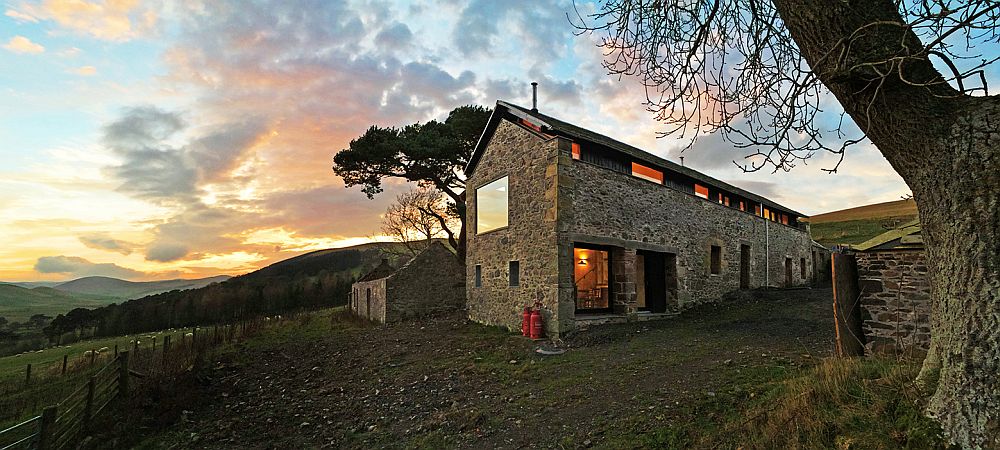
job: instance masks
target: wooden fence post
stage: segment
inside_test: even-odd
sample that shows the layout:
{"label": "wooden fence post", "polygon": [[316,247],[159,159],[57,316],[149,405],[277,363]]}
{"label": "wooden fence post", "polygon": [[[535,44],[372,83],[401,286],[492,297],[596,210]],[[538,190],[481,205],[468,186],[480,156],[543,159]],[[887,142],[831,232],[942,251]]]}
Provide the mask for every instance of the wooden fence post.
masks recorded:
{"label": "wooden fence post", "polygon": [[123,351],[119,357],[119,371],[118,376],[119,392],[123,399],[127,399],[128,395],[129,375],[129,351]]}
{"label": "wooden fence post", "polygon": [[116,358],[117,358],[119,354],[119,350],[117,342],[114,346],[115,359]]}
{"label": "wooden fence post", "polygon": [[41,416],[38,439],[38,449],[43,450],[47,450],[54,447],[53,436],[55,423],[57,415],[57,406],[51,406],[44,409]]}
{"label": "wooden fence post", "polygon": [[25,385],[29,385],[31,380],[31,374],[32,366],[29,362],[26,367],[26,372]]}
{"label": "wooden fence post", "polygon": [[90,365],[93,366],[95,362],[97,353],[96,349],[92,349],[90,355]]}
{"label": "wooden fence post", "polygon": [[841,253],[833,253],[831,260],[832,269],[833,303],[837,354],[842,357],[862,356],[864,352],[864,338],[861,320],[860,295],[856,261],[855,256]]}
{"label": "wooden fence post", "polygon": [[164,338],[163,343],[163,347],[162,351],[165,355],[169,350],[171,340],[171,336],[167,334]]}
{"label": "wooden fence post", "polygon": [[156,339],[155,335],[152,339],[152,350],[155,354],[156,343]]}
{"label": "wooden fence post", "polygon": [[61,370],[62,375],[65,375],[67,370],[68,360],[68,354],[67,354],[63,356],[62,367],[62,372]]}
{"label": "wooden fence post", "polygon": [[95,376],[91,376],[88,381],[87,390],[86,401],[83,414],[84,428],[85,432],[89,433],[91,430],[94,402],[94,393],[96,381]]}

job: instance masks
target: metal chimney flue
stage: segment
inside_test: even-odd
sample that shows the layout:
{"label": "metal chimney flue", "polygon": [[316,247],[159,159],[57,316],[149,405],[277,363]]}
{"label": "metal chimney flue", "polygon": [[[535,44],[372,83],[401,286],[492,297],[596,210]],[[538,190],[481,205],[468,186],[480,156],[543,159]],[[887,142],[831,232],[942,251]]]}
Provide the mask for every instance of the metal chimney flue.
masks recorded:
{"label": "metal chimney flue", "polygon": [[532,89],[532,111],[534,112],[538,112],[537,105],[537,88],[538,84],[537,82],[533,82],[531,83]]}

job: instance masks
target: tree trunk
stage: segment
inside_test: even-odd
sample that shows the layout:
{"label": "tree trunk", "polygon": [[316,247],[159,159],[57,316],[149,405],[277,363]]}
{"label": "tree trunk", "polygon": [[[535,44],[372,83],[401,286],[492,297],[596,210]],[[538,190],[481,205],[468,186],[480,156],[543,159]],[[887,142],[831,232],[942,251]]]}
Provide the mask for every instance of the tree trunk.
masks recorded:
{"label": "tree trunk", "polygon": [[[939,420],[950,441],[967,448],[1000,446],[1000,301],[1000,208],[1000,101],[992,97],[969,97],[942,83],[929,88],[914,85],[942,79],[929,60],[909,60],[901,68],[891,60],[908,49],[921,49],[921,41],[904,26],[869,26],[859,35],[854,32],[875,22],[903,23],[893,1],[773,0],[805,60],[909,186],[917,202],[928,259],[932,294],[931,349],[919,379],[930,380],[939,373],[937,388],[928,405],[927,413]],[[840,52],[847,37],[856,36],[848,51]],[[864,65],[873,61],[890,61],[880,65]]]}

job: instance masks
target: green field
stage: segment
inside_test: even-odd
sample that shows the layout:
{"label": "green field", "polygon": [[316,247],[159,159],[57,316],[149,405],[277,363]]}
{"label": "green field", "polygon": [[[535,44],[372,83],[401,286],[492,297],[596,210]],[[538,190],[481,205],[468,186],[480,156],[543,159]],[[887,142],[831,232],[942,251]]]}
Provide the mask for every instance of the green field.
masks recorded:
{"label": "green field", "polygon": [[917,213],[915,203],[911,200],[896,201],[863,206],[816,215],[809,218],[811,233],[813,239],[828,248],[837,245],[856,245],[868,240],[915,218]]}
{"label": "green field", "polygon": [[120,298],[85,294],[69,293],[46,287],[39,287],[31,289],[8,284],[0,284],[0,317],[4,317],[11,322],[23,322],[33,315],[38,314],[43,314],[54,317],[59,314],[63,314],[75,308],[96,308],[120,301]]}

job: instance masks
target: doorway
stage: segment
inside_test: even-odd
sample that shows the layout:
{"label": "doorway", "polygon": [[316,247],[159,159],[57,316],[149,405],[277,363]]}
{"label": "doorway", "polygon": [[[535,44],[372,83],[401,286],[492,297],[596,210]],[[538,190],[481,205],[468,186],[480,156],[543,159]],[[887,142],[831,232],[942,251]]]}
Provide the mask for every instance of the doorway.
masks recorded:
{"label": "doorway", "polygon": [[785,262],[785,287],[791,287],[793,282],[792,279],[792,260],[790,257],[786,257]]}
{"label": "doorway", "polygon": [[750,260],[751,256],[750,249],[750,245],[742,244],[740,247],[740,289],[750,289]]}
{"label": "doorway", "polygon": [[663,313],[667,311],[668,305],[676,305],[677,274],[676,267],[676,255],[667,253],[639,250],[637,254],[636,268],[637,280],[637,305],[639,310],[655,313]]}

